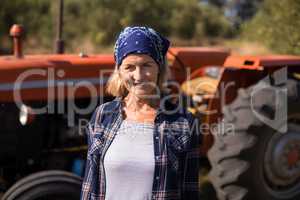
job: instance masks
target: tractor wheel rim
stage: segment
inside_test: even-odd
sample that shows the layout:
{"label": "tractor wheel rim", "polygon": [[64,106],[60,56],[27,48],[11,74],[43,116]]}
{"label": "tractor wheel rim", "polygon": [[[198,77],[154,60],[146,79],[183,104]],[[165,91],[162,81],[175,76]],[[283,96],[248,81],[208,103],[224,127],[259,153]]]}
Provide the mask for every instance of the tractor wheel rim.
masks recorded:
{"label": "tractor wheel rim", "polygon": [[299,193],[300,189],[300,131],[300,126],[295,124],[289,124],[287,133],[281,133],[277,132],[273,134],[268,143],[267,146],[264,157],[263,171],[265,179],[265,183],[272,192],[279,193],[286,195],[294,193]]}

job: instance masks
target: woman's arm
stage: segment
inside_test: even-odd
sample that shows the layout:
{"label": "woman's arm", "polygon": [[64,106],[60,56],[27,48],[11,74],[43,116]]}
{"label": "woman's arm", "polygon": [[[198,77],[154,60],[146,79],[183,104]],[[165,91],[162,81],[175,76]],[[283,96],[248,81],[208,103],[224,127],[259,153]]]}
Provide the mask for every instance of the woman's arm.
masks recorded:
{"label": "woman's arm", "polygon": [[183,166],[183,179],[182,196],[182,200],[198,200],[199,198],[199,190],[200,186],[199,181],[199,174],[200,166],[199,162],[200,158],[200,149],[201,139],[200,124],[199,120],[193,117],[192,114],[188,114],[188,116],[190,124],[190,133],[191,135],[188,147],[183,160],[184,160]]}
{"label": "woman's arm", "polygon": [[88,153],[90,152],[93,140],[93,134],[95,122],[97,117],[95,116],[99,115],[99,109],[100,111],[102,106],[99,106],[94,112],[85,130],[86,131],[88,148],[87,157],[85,167],[85,173],[82,184],[81,193],[81,200],[88,200],[91,192],[92,186],[92,172],[93,174],[91,167],[92,159],[90,154]]}
{"label": "woman's arm", "polygon": [[[81,200],[88,200],[89,198],[90,193],[91,189],[91,170],[91,159],[89,153],[87,153],[87,157],[85,167],[85,173],[82,184],[81,193]],[[87,128],[86,129],[88,145],[88,152],[90,148],[92,140],[90,130],[89,130],[91,126],[90,127],[90,123],[89,123]]]}

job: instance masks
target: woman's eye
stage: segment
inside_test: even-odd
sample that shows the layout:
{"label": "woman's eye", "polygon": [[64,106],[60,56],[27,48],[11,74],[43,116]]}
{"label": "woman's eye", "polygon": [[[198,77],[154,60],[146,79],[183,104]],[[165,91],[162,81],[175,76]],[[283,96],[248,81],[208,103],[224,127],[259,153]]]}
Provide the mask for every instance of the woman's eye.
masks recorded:
{"label": "woman's eye", "polygon": [[144,67],[150,67],[154,66],[150,63],[146,63],[145,65],[144,63]]}
{"label": "woman's eye", "polygon": [[135,67],[131,65],[130,65],[126,65],[125,68],[125,70],[131,70]]}

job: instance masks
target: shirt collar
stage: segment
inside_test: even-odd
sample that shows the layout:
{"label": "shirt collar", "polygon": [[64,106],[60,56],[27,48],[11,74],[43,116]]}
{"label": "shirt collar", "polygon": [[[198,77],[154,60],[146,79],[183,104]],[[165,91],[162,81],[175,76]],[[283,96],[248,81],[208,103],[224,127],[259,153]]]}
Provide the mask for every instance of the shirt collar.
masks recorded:
{"label": "shirt collar", "polygon": [[[171,102],[169,101],[171,100],[162,100],[162,104],[161,102],[157,112],[157,116],[161,115],[162,114],[166,114],[169,112],[167,111],[171,111],[175,109],[176,109],[176,105],[175,105]],[[116,97],[113,101],[117,102],[116,103],[114,107],[112,109],[117,112],[122,113],[122,97]],[[162,93],[162,97],[161,99],[167,95],[163,94]]]}

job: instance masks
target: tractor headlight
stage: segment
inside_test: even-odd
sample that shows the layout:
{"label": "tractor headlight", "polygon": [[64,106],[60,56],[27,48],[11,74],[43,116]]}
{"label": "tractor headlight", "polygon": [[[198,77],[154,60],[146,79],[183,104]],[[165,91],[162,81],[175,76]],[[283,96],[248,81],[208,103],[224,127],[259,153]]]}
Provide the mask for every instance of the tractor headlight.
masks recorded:
{"label": "tractor headlight", "polygon": [[220,77],[221,71],[221,67],[213,66],[209,66],[211,67],[207,67],[205,70],[205,75],[210,77],[213,78],[218,79]]}
{"label": "tractor headlight", "polygon": [[35,116],[33,112],[32,108],[24,104],[22,104],[20,108],[19,117],[19,122],[24,126],[31,123],[34,119]]}

